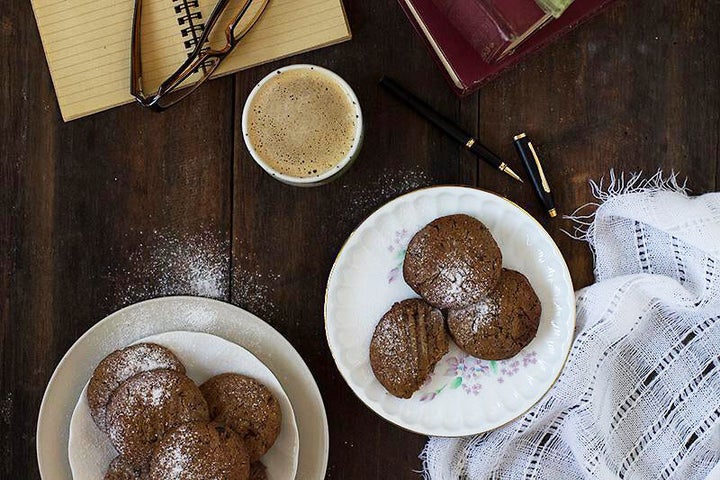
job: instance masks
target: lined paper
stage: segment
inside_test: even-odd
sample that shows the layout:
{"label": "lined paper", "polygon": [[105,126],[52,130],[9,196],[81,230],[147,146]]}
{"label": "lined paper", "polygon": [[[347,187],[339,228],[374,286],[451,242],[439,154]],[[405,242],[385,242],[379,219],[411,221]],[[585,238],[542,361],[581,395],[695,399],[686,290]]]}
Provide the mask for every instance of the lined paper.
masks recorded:
{"label": "lined paper", "polygon": [[[31,0],[63,118],[68,121],[130,102],[130,48],[134,0]],[[213,75],[219,76],[304,51],[350,39],[350,31],[341,0],[270,0],[268,7],[257,24]],[[172,0],[143,0],[142,31],[143,79],[148,93],[179,67],[188,56]],[[213,0],[200,0],[200,8],[206,19],[216,4]]]}

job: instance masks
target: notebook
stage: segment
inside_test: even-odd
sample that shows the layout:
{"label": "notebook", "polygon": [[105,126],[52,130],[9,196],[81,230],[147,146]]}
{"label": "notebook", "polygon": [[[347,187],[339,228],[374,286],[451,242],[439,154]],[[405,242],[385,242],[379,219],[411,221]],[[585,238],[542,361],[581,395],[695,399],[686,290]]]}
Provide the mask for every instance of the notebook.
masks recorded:
{"label": "notebook", "polygon": [[575,0],[560,17],[550,22],[527,39],[512,53],[493,63],[486,62],[467,40],[459,32],[432,0],[397,0],[411,23],[425,42],[428,50],[457,95],[462,96],[468,95],[479,89],[482,85],[501,74],[505,70],[513,66],[594,16],[616,1],[614,0]]}
{"label": "notebook", "polygon": [[[134,0],[31,0],[63,119],[69,121],[133,101],[130,92],[130,48]],[[263,16],[235,50],[214,73],[215,77],[302,52],[350,39],[351,35],[342,0],[271,0]],[[146,92],[150,92],[180,66],[194,46],[193,40],[203,28],[203,19],[208,17],[215,5],[215,0],[143,0],[142,33],[143,70]]]}

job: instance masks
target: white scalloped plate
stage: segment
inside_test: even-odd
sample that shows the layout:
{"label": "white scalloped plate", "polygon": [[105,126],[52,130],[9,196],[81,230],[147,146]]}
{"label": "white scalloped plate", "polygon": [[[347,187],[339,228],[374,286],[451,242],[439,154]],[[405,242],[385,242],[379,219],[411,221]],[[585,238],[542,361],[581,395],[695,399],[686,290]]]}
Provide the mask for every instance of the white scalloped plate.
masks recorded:
{"label": "white scalloped plate", "polygon": [[[410,431],[433,436],[464,436],[483,432],[499,427],[522,415],[548,391],[559,375],[569,353],[575,325],[575,301],[572,283],[566,263],[551,237],[528,213],[510,201],[490,193],[466,187],[444,186],[418,190],[393,200],[371,215],[350,237],[339,253],[328,280],[325,309],[327,339],[338,369],[354,392],[368,407],[387,420]],[[516,356],[507,360],[494,362],[480,360],[463,353],[452,341],[449,353],[441,360],[424,386],[409,399],[403,400],[390,395],[374,377],[369,361],[369,345],[376,324],[393,303],[416,295],[402,279],[402,264],[407,243],[418,230],[436,218],[462,212],[482,221],[491,231],[502,251],[504,267],[520,271],[528,278],[542,303],[542,317],[536,338]]]}
{"label": "white scalloped plate", "polygon": [[[259,381],[269,389],[278,400],[282,413],[282,423],[280,433],[274,445],[260,460],[267,466],[268,480],[282,480],[294,478],[297,470],[299,445],[298,432],[293,409],[289,400],[276,377],[262,362],[244,348],[238,345],[211,334],[185,331],[174,331],[148,337],[132,343],[154,343],[167,347],[177,356],[186,368],[188,377],[199,385],[215,375],[228,372],[243,374]],[[100,431],[91,416],[86,394],[87,383],[79,398],[71,419],[68,446],[68,455],[74,480],[103,480],[110,462],[118,455],[107,435]]]}

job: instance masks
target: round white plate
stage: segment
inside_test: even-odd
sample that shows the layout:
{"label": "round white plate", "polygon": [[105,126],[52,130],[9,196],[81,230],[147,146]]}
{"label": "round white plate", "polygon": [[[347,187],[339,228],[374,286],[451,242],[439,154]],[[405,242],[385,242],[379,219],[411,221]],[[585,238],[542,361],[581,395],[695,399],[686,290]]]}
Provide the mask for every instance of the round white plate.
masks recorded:
{"label": "round white plate", "polygon": [[[266,465],[269,480],[282,480],[295,478],[297,467],[299,445],[298,432],[292,407],[280,384],[271,371],[247,350],[233,343],[216,336],[204,333],[178,331],[151,336],[134,343],[147,342],[162,345],[171,350],[180,360],[186,368],[186,373],[198,386],[217,374],[229,372],[242,374],[258,380],[268,388],[279,402],[282,413],[282,421],[281,430],[276,442],[261,460]],[[91,416],[86,394],[87,383],[79,398],[71,420],[68,447],[68,455],[74,480],[103,480],[109,464],[117,454],[107,435],[98,429]]]}
{"label": "round white plate", "polygon": [[[357,396],[370,408],[388,421],[416,433],[438,436],[464,436],[491,430],[516,418],[526,411],[544,395],[558,377],[568,355],[575,326],[575,303],[572,282],[562,255],[546,231],[528,214],[512,202],[490,193],[470,188],[448,186],[417,190],[393,200],[371,215],[350,237],[336,259],[328,282],[325,310],[327,339],[338,369]],[[542,315],[537,337],[515,357],[502,361],[485,361],[468,356],[452,342],[449,353],[439,361],[427,383],[409,399],[399,399],[388,393],[374,377],[369,361],[369,346],[376,323],[394,302],[417,296],[403,280],[402,265],[407,244],[417,231],[438,217],[462,213],[478,218],[489,228],[502,250],[504,267],[519,271],[528,278],[542,303]]]}
{"label": "round white plate", "polygon": [[316,383],[305,363],[293,347],[272,327],[253,315],[232,305],[214,300],[192,297],[167,297],[134,304],[108,316],[85,333],[71,348],[60,362],[48,384],[39,413],[36,446],[40,473],[44,480],[72,479],[68,455],[68,439],[71,416],[80,394],[98,362],[111,352],[152,335],[174,331],[191,331],[209,333],[244,347],[262,362],[274,373],[290,401],[294,410],[300,440],[297,479],[317,480],[325,478],[329,449],[329,437],[327,420],[322,399]]}

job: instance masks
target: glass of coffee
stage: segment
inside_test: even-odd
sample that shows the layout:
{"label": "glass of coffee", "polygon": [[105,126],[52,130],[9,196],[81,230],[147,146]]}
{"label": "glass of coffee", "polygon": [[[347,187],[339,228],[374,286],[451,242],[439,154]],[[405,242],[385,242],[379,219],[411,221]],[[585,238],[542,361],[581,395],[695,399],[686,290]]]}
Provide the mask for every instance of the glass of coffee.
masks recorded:
{"label": "glass of coffee", "polygon": [[317,186],[330,182],[346,171],[359,154],[363,137],[363,121],[361,109],[355,93],[345,81],[332,71],[313,65],[292,65],[280,69],[268,75],[255,86],[245,104],[242,119],[242,127],[245,143],[254,160],[267,172],[281,182],[297,186]]}

